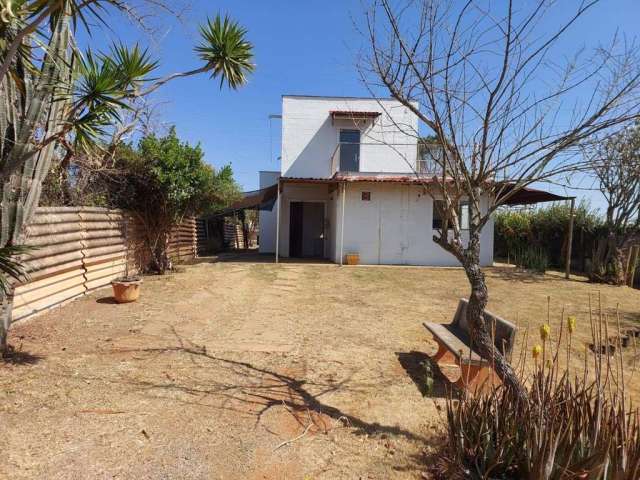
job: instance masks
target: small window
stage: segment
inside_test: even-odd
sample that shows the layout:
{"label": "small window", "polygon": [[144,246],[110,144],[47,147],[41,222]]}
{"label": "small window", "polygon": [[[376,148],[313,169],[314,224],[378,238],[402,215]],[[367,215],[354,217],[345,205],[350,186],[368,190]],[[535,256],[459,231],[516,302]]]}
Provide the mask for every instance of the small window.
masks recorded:
{"label": "small window", "polygon": [[459,204],[459,210],[458,214],[460,223],[460,228],[463,230],[468,230],[470,221],[470,213],[469,202],[464,201]]}
{"label": "small window", "polygon": [[419,144],[416,165],[416,172],[422,174],[435,175],[442,171],[441,165],[442,163],[441,157],[442,159],[441,147],[435,144]]}
{"label": "small window", "polygon": [[441,213],[445,206],[445,202],[441,200],[434,200],[433,205],[433,216],[432,227],[434,230],[438,230],[442,229],[443,223],[443,219]]}
{"label": "small window", "polygon": [[[433,207],[433,214],[432,229],[437,230],[442,229],[443,223],[443,218],[441,213],[445,208],[445,202],[442,200],[435,200]],[[458,215],[461,230],[468,230],[470,221],[470,213],[469,202],[464,201],[459,204]]]}
{"label": "small window", "polygon": [[371,192],[365,191],[364,190],[361,194],[361,197],[362,201],[370,201],[371,199]]}

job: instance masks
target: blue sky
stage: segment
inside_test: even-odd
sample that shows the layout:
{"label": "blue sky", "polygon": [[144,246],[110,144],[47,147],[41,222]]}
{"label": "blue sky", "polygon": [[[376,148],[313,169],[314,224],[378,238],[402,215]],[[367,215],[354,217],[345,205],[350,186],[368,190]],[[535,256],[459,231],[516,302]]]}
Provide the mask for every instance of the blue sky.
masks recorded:
{"label": "blue sky", "polygon": [[[163,120],[176,126],[181,137],[195,143],[200,141],[206,154],[206,160],[216,166],[231,163],[238,181],[245,190],[257,189],[258,171],[278,169],[277,154],[279,147],[279,122],[275,121],[270,132],[268,115],[281,113],[281,94],[301,94],[358,96],[367,95],[367,90],[359,81],[355,66],[356,56],[364,41],[352,23],[362,21],[363,0],[321,0],[217,1],[195,0],[182,22],[162,17],[161,33],[152,38],[125,23],[112,25],[114,32],[103,32],[93,38],[93,44],[104,44],[108,37],[119,36],[128,42],[137,41],[148,46],[161,62],[161,74],[191,69],[201,66],[192,48],[198,40],[197,25],[218,12],[228,13],[248,29],[248,36],[255,46],[256,71],[247,86],[238,91],[219,90],[218,83],[202,76],[178,80],[164,87],[155,98],[162,103],[160,110]],[[605,0],[577,24],[564,40],[563,48],[570,52],[611,38],[617,29],[632,38],[639,33],[640,0]],[[593,197],[593,204],[601,207],[600,199]],[[562,4],[575,4],[574,0],[561,0]],[[275,153],[270,159],[271,142]]]}

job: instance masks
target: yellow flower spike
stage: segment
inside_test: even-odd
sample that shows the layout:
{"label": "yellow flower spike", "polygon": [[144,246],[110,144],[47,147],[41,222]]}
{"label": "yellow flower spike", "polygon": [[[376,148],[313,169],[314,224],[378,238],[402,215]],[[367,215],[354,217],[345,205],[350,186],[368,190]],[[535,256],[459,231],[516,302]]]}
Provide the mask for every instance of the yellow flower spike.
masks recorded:
{"label": "yellow flower spike", "polygon": [[574,332],[576,327],[576,317],[574,316],[569,316],[567,319],[567,327],[570,334]]}
{"label": "yellow flower spike", "polygon": [[543,324],[540,328],[540,336],[542,341],[545,342],[549,337],[551,330],[551,328],[549,324]]}
{"label": "yellow flower spike", "polygon": [[538,359],[539,358],[543,351],[543,349],[541,345],[535,345],[532,350],[532,355],[534,359]]}

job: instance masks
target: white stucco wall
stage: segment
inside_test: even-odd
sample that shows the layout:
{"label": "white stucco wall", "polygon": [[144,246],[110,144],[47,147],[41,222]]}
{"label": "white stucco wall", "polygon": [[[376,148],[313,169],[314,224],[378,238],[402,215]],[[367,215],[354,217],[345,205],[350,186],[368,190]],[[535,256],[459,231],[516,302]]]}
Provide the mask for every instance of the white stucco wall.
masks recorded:
{"label": "white stucco wall", "polygon": [[[283,177],[327,178],[332,174],[330,159],[338,144],[339,128],[361,128],[361,144],[360,172],[413,173],[417,154],[416,136],[405,133],[417,131],[417,119],[408,109],[395,100],[356,99],[352,98],[283,96],[282,146],[281,169]],[[446,266],[458,266],[457,260],[433,242],[432,220],[433,210],[432,199],[421,187],[387,183],[348,183],[346,187],[343,253],[359,252],[362,264],[392,264]],[[279,254],[283,257],[289,256],[289,205],[293,201],[323,202],[325,206],[325,257],[339,263],[342,219],[341,185],[298,183],[285,183],[281,194]],[[271,212],[260,212],[260,253],[275,253],[277,202]],[[373,124],[341,120],[332,123],[330,110],[377,111],[383,113]],[[493,261],[493,220],[483,230],[481,241],[481,264],[490,266]],[[260,172],[260,188],[276,184],[280,172]],[[385,145],[371,146],[366,143],[393,143],[400,154]],[[362,191],[371,192],[371,201],[362,201]],[[405,125],[404,132],[393,124]]]}
{"label": "white stucco wall", "polygon": [[[277,200],[271,211],[259,211],[259,253],[275,253],[276,235],[276,214],[278,206]],[[259,171],[259,188],[261,189],[277,184],[281,172],[273,171]]]}
{"label": "white stucco wall", "polygon": [[[307,177],[326,178],[331,176],[331,158],[338,144],[340,128],[361,129],[360,172],[412,173],[415,167],[417,152],[417,117],[406,107],[393,99],[364,99],[350,98],[282,96],[282,152],[281,165],[282,175],[286,177]],[[333,123],[329,112],[333,110],[364,111],[382,113],[374,120],[337,120]],[[396,126],[402,124],[402,130]],[[394,144],[392,148],[386,144]]]}
{"label": "white stucco wall", "polygon": [[[362,264],[388,264],[444,266],[459,266],[459,262],[450,254],[433,242],[432,222],[433,218],[433,200],[421,187],[396,184],[352,183],[346,185],[345,220],[343,253],[358,252]],[[493,261],[493,221],[490,221],[483,230],[481,240],[481,264],[490,266]],[[331,258],[337,263],[340,261],[340,217],[342,208],[340,195],[336,195],[338,216],[334,254]],[[362,191],[371,192],[371,201],[362,201]]]}

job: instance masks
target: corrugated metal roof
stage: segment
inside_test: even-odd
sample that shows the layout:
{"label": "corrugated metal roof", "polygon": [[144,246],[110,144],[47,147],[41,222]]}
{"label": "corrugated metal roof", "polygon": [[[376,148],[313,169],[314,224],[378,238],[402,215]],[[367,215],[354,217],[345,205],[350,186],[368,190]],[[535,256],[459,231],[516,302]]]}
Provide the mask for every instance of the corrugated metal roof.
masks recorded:
{"label": "corrugated metal roof", "polygon": [[[524,187],[516,192],[505,201],[500,203],[507,206],[526,205],[554,201],[559,201],[568,200],[575,197],[567,196],[563,196],[549,192],[528,187]],[[507,182],[496,182],[496,190],[503,190],[500,192],[495,193],[504,196],[509,195],[515,186],[511,183]]]}
{"label": "corrugated metal roof", "polygon": [[[440,183],[441,179],[431,176],[419,176],[415,174],[371,173],[361,173],[337,172],[333,177],[327,178],[317,177],[313,178],[307,177],[281,177],[281,183],[312,183],[316,184],[349,183],[391,183],[421,185],[434,184]],[[524,187],[515,193],[502,204],[511,206],[531,204],[554,201],[563,201],[573,197],[563,196],[549,192],[528,187]],[[512,183],[506,182],[495,182],[493,191],[497,194],[500,189],[502,195],[507,195],[514,187]]]}
{"label": "corrugated metal roof", "polygon": [[326,177],[328,178],[314,177],[280,177],[281,183],[325,183],[323,184],[338,183],[334,178]]}
{"label": "corrugated metal roof", "polygon": [[344,110],[332,110],[329,112],[332,118],[376,118],[381,115],[381,112],[373,111],[366,111]]}
{"label": "corrugated metal roof", "polygon": [[417,184],[433,183],[436,181],[433,177],[421,176],[413,174],[375,173],[360,173],[338,172],[331,177],[281,177],[282,183],[339,183],[362,182],[394,183]]}
{"label": "corrugated metal roof", "polygon": [[271,210],[277,198],[278,184],[277,184],[258,190],[246,192],[242,193],[242,198],[232,204],[228,207],[211,215],[201,218],[211,218],[211,217],[228,215],[241,210],[248,209]]}
{"label": "corrugated metal roof", "polygon": [[358,173],[338,172],[333,177],[336,181],[345,182],[369,182],[392,183],[415,184],[429,184],[434,183],[438,181],[431,176],[412,174],[382,173]]}

